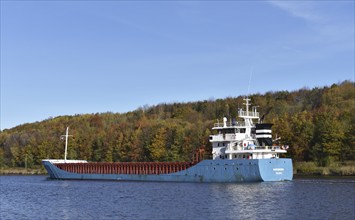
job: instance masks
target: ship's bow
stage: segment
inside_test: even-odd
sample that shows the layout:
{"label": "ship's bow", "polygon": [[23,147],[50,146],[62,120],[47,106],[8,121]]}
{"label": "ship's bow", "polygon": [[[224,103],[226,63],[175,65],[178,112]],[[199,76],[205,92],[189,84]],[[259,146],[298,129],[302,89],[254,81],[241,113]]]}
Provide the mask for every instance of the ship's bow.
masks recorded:
{"label": "ship's bow", "polygon": [[46,169],[48,174],[49,174],[50,178],[54,179],[58,178],[58,174],[57,176],[55,169],[56,170],[54,165],[52,164],[51,160],[42,160],[42,163],[45,168]]}

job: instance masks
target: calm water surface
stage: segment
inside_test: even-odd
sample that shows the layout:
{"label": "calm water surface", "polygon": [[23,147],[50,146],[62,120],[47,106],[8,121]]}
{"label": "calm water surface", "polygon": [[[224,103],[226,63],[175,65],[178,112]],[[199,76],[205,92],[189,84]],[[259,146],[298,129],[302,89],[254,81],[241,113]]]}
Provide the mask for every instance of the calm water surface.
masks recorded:
{"label": "calm water surface", "polygon": [[47,180],[45,176],[0,176],[0,203],[1,219],[136,219],[346,219],[355,220],[355,179],[299,179],[289,182],[251,183],[237,184],[177,183],[157,182],[131,182],[97,181],[69,181]]}

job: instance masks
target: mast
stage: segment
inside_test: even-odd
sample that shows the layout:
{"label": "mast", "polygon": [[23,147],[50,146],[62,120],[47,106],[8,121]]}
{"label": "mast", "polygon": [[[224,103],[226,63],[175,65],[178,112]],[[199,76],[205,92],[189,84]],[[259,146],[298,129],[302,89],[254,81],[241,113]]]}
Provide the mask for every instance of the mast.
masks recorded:
{"label": "mast", "polygon": [[245,102],[246,103],[242,103],[246,106],[246,111],[240,110],[239,113],[239,117],[244,118],[245,122],[245,123],[248,127],[253,126],[253,122],[252,119],[258,119],[259,117],[259,113],[255,112],[249,112],[249,107],[251,104],[249,102],[251,99],[247,97],[243,99]]}
{"label": "mast", "polygon": [[249,109],[250,103],[249,105],[250,98],[247,97],[242,100],[246,101],[246,103],[244,103],[246,106],[246,116],[249,116]]}
{"label": "mast", "polygon": [[64,161],[66,164],[67,157],[67,153],[68,139],[69,136],[73,136],[72,135],[68,135],[69,126],[68,128],[67,126],[66,131],[66,135],[61,135],[61,137],[65,137],[65,148]]}

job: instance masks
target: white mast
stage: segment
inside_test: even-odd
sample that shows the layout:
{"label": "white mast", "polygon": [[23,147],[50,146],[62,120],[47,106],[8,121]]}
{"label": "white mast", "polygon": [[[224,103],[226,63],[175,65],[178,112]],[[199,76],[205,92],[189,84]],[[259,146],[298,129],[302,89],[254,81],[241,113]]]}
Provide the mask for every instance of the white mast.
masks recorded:
{"label": "white mast", "polygon": [[247,98],[242,99],[246,102],[242,104],[245,104],[246,108],[246,111],[244,112],[245,116],[244,119],[247,126],[253,126],[253,122],[252,120],[253,116],[252,118],[253,115],[249,113],[249,107],[251,104],[249,103],[250,99],[251,98],[245,97]]}
{"label": "white mast", "polygon": [[249,103],[250,99],[247,97],[243,99],[247,102],[243,104],[247,105],[246,106],[246,115],[249,116],[249,108],[250,104]]}
{"label": "white mast", "polygon": [[66,135],[61,135],[61,137],[65,137],[66,138],[65,143],[65,150],[64,161],[66,164],[67,152],[68,138],[69,136],[73,136],[72,135],[68,135],[68,133],[69,127],[67,127],[66,131]]}

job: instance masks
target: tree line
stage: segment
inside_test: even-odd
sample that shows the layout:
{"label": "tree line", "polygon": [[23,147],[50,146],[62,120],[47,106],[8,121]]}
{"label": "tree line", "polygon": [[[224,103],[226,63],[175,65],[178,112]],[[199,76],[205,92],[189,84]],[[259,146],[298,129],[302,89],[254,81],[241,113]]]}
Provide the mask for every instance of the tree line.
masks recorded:
{"label": "tree line", "polygon": [[[215,122],[223,117],[236,118],[238,108],[242,107],[243,96],[222,99],[183,103],[164,103],[153,106],[144,106],[136,110],[122,114],[112,112],[55,117],[40,122],[24,124],[13,128],[0,131],[0,167],[37,167],[41,165],[41,160],[48,158],[56,159],[64,157],[64,141],[60,139],[69,125],[71,135],[68,146],[68,159],[81,159],[98,162],[131,161],[190,161],[194,151],[201,146],[205,146],[206,150],[205,158],[210,158],[211,145],[208,141],[210,136],[213,132],[211,128]],[[335,161],[354,160],[355,151],[354,147],[355,125],[355,97],[354,82],[345,81],[341,83],[312,89],[304,88],[294,91],[277,91],[250,95],[253,104],[259,106],[260,115],[264,115],[264,122],[273,123],[273,136],[281,137],[279,143],[291,146],[287,156],[292,158],[296,161],[313,161],[322,166],[326,166]]]}

